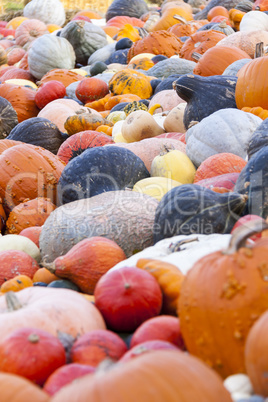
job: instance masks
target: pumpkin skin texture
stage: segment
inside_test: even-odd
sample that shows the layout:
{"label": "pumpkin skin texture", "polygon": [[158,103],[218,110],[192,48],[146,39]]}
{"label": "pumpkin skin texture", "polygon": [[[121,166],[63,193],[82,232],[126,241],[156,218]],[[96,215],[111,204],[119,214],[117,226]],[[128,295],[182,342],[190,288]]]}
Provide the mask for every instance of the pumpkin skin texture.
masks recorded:
{"label": "pumpkin skin texture", "polygon": [[235,184],[240,173],[225,173],[227,174],[222,174],[206,179],[202,179],[198,181],[198,185],[205,187],[214,191],[220,192],[224,192],[233,191],[234,189]]}
{"label": "pumpkin skin texture", "polygon": [[66,87],[67,87],[74,82],[81,81],[83,78],[83,76],[74,71],[67,69],[61,68],[63,69],[53,69],[44,75],[40,81],[40,86],[44,83],[45,83],[52,80],[61,82]]}
{"label": "pumpkin skin texture", "polygon": [[8,250],[0,252],[0,262],[1,266],[0,279],[0,286],[7,280],[11,279],[20,274],[22,275],[26,275],[32,278],[35,273],[39,268],[39,266],[35,259],[30,256],[23,251],[17,250]]}
{"label": "pumpkin skin texture", "polygon": [[168,58],[179,53],[183,44],[183,42],[175,35],[169,32],[162,30],[159,31],[151,32],[144,38],[134,42],[128,52],[127,59],[128,64],[133,57],[141,53],[151,53],[156,55],[161,54],[168,57]]}
{"label": "pumpkin skin texture", "polygon": [[[247,247],[240,240],[253,234],[257,222],[262,227],[264,223],[257,221],[252,221],[253,226],[248,223],[246,227],[237,228],[237,237],[233,234],[231,246],[226,250],[214,252],[200,259],[188,272],[182,285],[179,303],[179,314],[182,333],[188,352],[200,358],[211,366],[224,378],[233,374],[245,372],[245,366],[244,351],[246,339],[250,329],[259,316],[267,309],[268,294],[267,289],[265,264],[268,244],[266,239],[257,240],[255,244]],[[213,281],[213,292],[211,292],[211,281]]]}
{"label": "pumpkin skin texture", "polygon": [[57,126],[54,123],[47,119],[42,117],[34,117],[26,120],[16,125],[11,131],[8,136],[7,140],[13,140],[22,142],[42,147],[54,154],[56,154],[60,146],[63,142],[63,138],[61,133]]}
{"label": "pumpkin skin texture", "polygon": [[131,3],[130,4],[128,0],[114,0],[112,4],[108,7],[105,17],[107,22],[113,18],[116,17],[119,19],[118,17],[123,16],[123,19],[125,16],[132,17],[139,19],[144,13],[148,12],[148,7],[145,1],[143,0],[135,0]]}
{"label": "pumpkin skin texture", "polygon": [[[151,352],[158,350],[178,350],[179,348],[170,342],[168,341],[160,340],[157,339],[153,340],[149,340],[142,342],[139,344],[134,346],[124,354],[122,358],[120,359],[120,363],[124,363],[132,359]],[[146,322],[150,320],[152,320],[151,319],[144,321]]]}
{"label": "pumpkin skin texture", "polygon": [[200,122],[204,118],[221,109],[230,108],[236,108],[235,93],[237,78],[233,77],[218,75],[206,77],[202,77],[194,74],[185,74],[179,78],[174,82],[173,87],[180,98],[181,98],[187,102],[183,116],[183,120],[184,126],[188,129],[192,121]]}
{"label": "pumpkin skin texture", "polygon": [[40,197],[35,199],[27,201],[16,206],[13,209],[10,213],[6,223],[7,229],[7,233],[12,234],[19,234],[24,229],[28,227],[35,226],[42,226],[49,215],[56,207],[50,200],[43,197]]}
{"label": "pumpkin skin texture", "polygon": [[226,36],[225,34],[215,31],[213,29],[211,30],[199,31],[191,35],[190,38],[185,41],[180,51],[180,57],[190,60],[195,61],[197,60],[192,56],[192,52],[196,52],[202,55],[210,48],[216,45],[219,41],[223,40]]}
{"label": "pumpkin skin texture", "polygon": [[90,366],[97,367],[104,359],[109,358],[115,361],[119,360],[124,354],[127,350],[127,347],[124,341],[115,333],[111,331],[107,330],[95,330],[87,333],[83,335],[77,340],[73,344],[70,352],[71,360],[74,363],[90,365]]}
{"label": "pumpkin skin texture", "polygon": [[112,270],[103,275],[96,285],[94,293],[95,299],[95,304],[101,313],[109,329],[119,332],[132,332],[144,321],[159,314],[162,306],[162,295],[160,287],[157,281],[150,274],[135,267],[123,267],[116,270]]}
{"label": "pumpkin skin texture", "polygon": [[[66,254],[74,245],[85,238],[89,238],[95,236],[103,236],[115,241],[124,251],[127,257],[140,250],[153,245],[152,229],[155,211],[158,203],[154,198],[135,192],[118,190],[103,193],[87,199],[82,199],[66,205],[57,208],[49,217],[44,224],[40,239],[40,246],[42,257],[46,256],[47,262],[53,262],[58,256]],[[113,230],[117,227],[120,227],[120,231]]]}
{"label": "pumpkin skin texture", "polygon": [[70,21],[60,32],[60,36],[68,40],[71,44],[75,50],[76,62],[83,65],[87,65],[88,58],[97,50],[103,47],[108,44],[106,34],[101,27],[86,21]]}
{"label": "pumpkin skin texture", "polygon": [[131,338],[130,345],[130,349],[137,345],[143,342],[151,340],[160,340],[167,341],[173,344],[183,350],[185,349],[180,328],[179,318],[166,315],[161,315],[147,320],[136,329]]}
{"label": "pumpkin skin texture", "polygon": [[153,93],[151,85],[149,80],[147,76],[137,71],[129,69],[122,69],[113,75],[112,79],[109,82],[109,91],[116,95],[129,94],[134,94],[139,96],[142,98],[149,98]]}
{"label": "pumpkin skin texture", "polygon": [[1,175],[0,180],[0,195],[4,202],[5,207],[9,210],[22,202],[26,199],[33,199],[39,196],[44,196],[52,201],[56,201],[56,186],[65,165],[60,159],[45,149],[28,144],[22,144],[6,149],[0,156]]}
{"label": "pumpkin skin texture", "polygon": [[149,173],[144,164],[135,154],[128,150],[118,147],[98,147],[88,149],[68,163],[64,169],[60,178],[58,186],[58,195],[60,203],[64,204],[70,202],[83,198],[88,198],[106,191],[111,191],[123,189],[127,187],[132,188],[136,182],[144,178],[149,177]]}
{"label": "pumpkin skin texture", "polygon": [[76,89],[75,93],[78,99],[84,103],[91,102],[95,101],[104,97],[109,93],[109,89],[107,84],[102,80],[97,78],[92,77],[90,78],[85,78],[81,81],[79,83]]}
{"label": "pumpkin skin texture", "polygon": [[70,137],[66,139],[57,152],[57,156],[67,164],[71,160],[82,153],[87,149],[107,145],[105,144],[110,144],[114,143],[111,137],[110,137],[105,134],[101,133],[91,130],[88,130],[74,134]]}
{"label": "pumpkin skin texture", "polygon": [[18,275],[13,278],[6,281],[1,285],[0,291],[2,294],[11,291],[16,292],[21,290],[27,287],[33,286],[33,282],[28,275]]}
{"label": "pumpkin skin texture", "polygon": [[70,383],[78,378],[83,376],[94,372],[95,368],[91,366],[75,363],[71,363],[62,366],[56,370],[49,376],[44,385],[43,390],[51,396],[55,394],[64,386]]}
{"label": "pumpkin skin texture", "polygon": [[32,45],[29,51],[28,56],[28,61],[29,69],[31,73],[35,78],[40,79],[48,72],[54,68],[64,68],[71,69],[75,67],[75,54],[74,50],[72,46],[68,40],[64,38],[49,34],[45,34],[35,40]]}
{"label": "pumpkin skin texture", "polygon": [[137,401],[144,402],[151,400],[155,402],[160,402],[167,400],[170,402],[177,402],[178,400],[206,402],[216,400],[220,402],[231,402],[231,398],[229,393],[224,387],[218,375],[197,359],[175,350],[170,351],[166,350],[164,351],[155,351],[145,354],[126,363],[114,366],[114,368],[100,376],[86,376],[62,390],[52,398],[51,402],[85,402],[90,399],[95,402],[102,402],[106,401],[113,402],[123,400],[131,402]]}
{"label": "pumpkin skin texture", "polygon": [[49,402],[50,399],[48,394],[42,390],[37,386],[30,381],[20,376],[14,374],[4,373],[1,372],[0,376],[1,398],[2,402],[26,402],[32,399],[36,402]]}
{"label": "pumpkin skin texture", "polygon": [[[28,287],[16,293],[8,292],[0,300],[0,309],[1,313],[0,318],[1,323],[4,327],[0,337],[1,341],[15,330],[27,327],[38,328],[46,331],[55,336],[62,332],[70,335],[74,338],[94,329],[105,329],[105,324],[103,319],[99,312],[93,304],[88,302],[85,297],[78,293],[68,289],[57,289],[42,287]],[[14,311],[14,306],[19,308]],[[7,309],[7,302],[10,310]]]}
{"label": "pumpkin skin texture", "polygon": [[35,226],[33,227],[29,227],[22,230],[19,234],[28,238],[34,242],[39,249],[39,239],[42,228],[41,226]]}
{"label": "pumpkin skin texture", "polygon": [[28,19],[24,21],[23,21],[17,29],[16,28],[15,35],[15,41],[16,45],[23,47],[26,44],[34,40],[38,37],[44,34],[48,34],[47,26],[41,21],[37,19]]}
{"label": "pumpkin skin texture", "polygon": [[41,268],[34,274],[33,278],[33,282],[41,282],[46,284],[50,284],[50,283],[59,279],[56,275],[52,274],[50,271],[45,268]]}
{"label": "pumpkin skin texture", "polygon": [[177,235],[187,235],[193,233],[211,234],[214,233],[230,233],[234,224],[244,210],[246,202],[246,198],[237,193],[233,193],[219,194],[196,184],[186,184],[174,188],[167,193],[161,200],[157,208],[155,216],[154,237],[155,243],[162,239],[171,237]]}
{"label": "pumpkin skin texture", "polygon": [[56,1],[48,0],[42,1],[38,0],[34,0],[29,3],[24,7],[23,12],[24,17],[31,19],[35,18],[40,20],[47,24],[52,23],[61,26],[65,23],[65,13],[63,5],[60,1],[56,0]]}
{"label": "pumpkin skin texture", "polygon": [[91,238],[83,240],[74,246],[68,253],[63,256],[56,258],[52,265],[48,267],[50,271],[60,278],[68,279],[78,286],[83,293],[89,294],[93,294],[96,284],[101,277],[105,273],[119,262],[125,260],[126,256],[122,249],[112,240],[101,237],[91,237]]}
{"label": "pumpkin skin texture", "polygon": [[18,119],[17,114],[11,103],[8,100],[1,96],[0,99],[0,139],[3,139],[7,137],[11,131],[18,123]]}
{"label": "pumpkin skin texture", "polygon": [[49,333],[40,329],[34,328],[24,328],[12,332],[5,340],[0,343],[0,367],[1,371],[20,375],[30,380],[38,385],[42,386],[49,375],[53,373],[56,369],[65,364],[66,360],[65,351],[63,346],[57,338]]}
{"label": "pumpkin skin texture", "polygon": [[52,80],[41,84],[36,93],[35,98],[36,105],[37,105],[39,109],[41,109],[47,105],[50,102],[56,99],[63,98],[66,94],[66,89],[63,83],[60,82],[55,80]]}

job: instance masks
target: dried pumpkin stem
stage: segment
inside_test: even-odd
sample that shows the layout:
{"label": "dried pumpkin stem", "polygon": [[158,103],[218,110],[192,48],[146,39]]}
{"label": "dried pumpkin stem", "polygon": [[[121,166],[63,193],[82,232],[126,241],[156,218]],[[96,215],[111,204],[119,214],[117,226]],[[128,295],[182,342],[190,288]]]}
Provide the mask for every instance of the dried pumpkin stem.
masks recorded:
{"label": "dried pumpkin stem", "polygon": [[229,245],[227,249],[222,251],[223,254],[229,255],[234,253],[240,249],[238,248],[244,247],[247,239],[251,236],[258,233],[262,232],[264,230],[268,229],[268,225],[265,221],[259,220],[254,220],[249,222],[245,225],[242,225],[235,229],[231,238],[230,241]]}
{"label": "dried pumpkin stem", "polygon": [[263,57],[264,55],[264,43],[262,42],[258,42],[260,43],[257,43],[255,48],[254,59],[259,57]]}
{"label": "dried pumpkin stem", "polygon": [[15,292],[11,291],[10,291],[5,294],[6,303],[8,311],[10,312],[18,310],[22,308],[22,305],[16,295]]}
{"label": "dried pumpkin stem", "polygon": [[179,15],[176,14],[172,16],[174,17],[172,18],[176,19],[184,24],[187,24],[187,20],[183,17]]}

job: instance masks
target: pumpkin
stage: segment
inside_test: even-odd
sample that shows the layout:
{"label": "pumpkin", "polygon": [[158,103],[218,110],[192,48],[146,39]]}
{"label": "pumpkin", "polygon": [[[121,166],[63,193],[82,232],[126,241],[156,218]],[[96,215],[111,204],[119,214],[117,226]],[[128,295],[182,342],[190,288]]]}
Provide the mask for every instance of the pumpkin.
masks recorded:
{"label": "pumpkin", "polygon": [[202,186],[217,192],[226,192],[233,191],[237,179],[239,175],[239,173],[224,173],[226,174],[222,174],[208,178],[202,179],[198,181],[198,185]]}
{"label": "pumpkin", "polygon": [[124,139],[128,142],[134,142],[138,141],[158,135],[164,132],[163,128],[159,126],[155,120],[149,112],[142,110],[138,110],[129,114],[123,122],[121,129],[122,135]]}
{"label": "pumpkin", "polygon": [[179,53],[183,43],[177,36],[171,33],[166,31],[161,30],[159,31],[151,32],[144,38],[138,41],[134,42],[128,52],[127,59],[128,64],[133,57],[141,53],[152,53],[156,55],[161,54],[170,57]]}
{"label": "pumpkin", "polygon": [[230,64],[239,59],[249,58],[249,55],[244,51],[238,48],[234,47],[222,46],[218,45],[211,48],[206,51],[199,60],[196,65],[193,71],[195,74],[203,76],[221,75],[223,72]]}
{"label": "pumpkin", "polygon": [[80,81],[84,78],[82,76],[76,72],[68,69],[62,69],[53,69],[45,74],[41,79],[40,81],[40,85],[47,82],[52,80],[55,81],[59,81],[66,87],[67,87],[74,82]]}
{"label": "pumpkin", "polygon": [[37,116],[39,110],[36,105],[34,100],[35,98],[35,90],[25,87],[6,83],[2,83],[4,84],[0,84],[0,96],[4,98],[9,101],[17,113],[18,121],[19,122],[23,121],[29,118]]}
{"label": "pumpkin", "polygon": [[222,6],[226,8],[228,10],[231,8],[235,7],[241,0],[223,0],[221,1],[217,0],[213,0],[209,3],[206,3],[205,7],[194,15],[194,19],[197,20],[203,19],[207,17],[208,13],[213,7],[218,6]]}
{"label": "pumpkin", "polygon": [[226,17],[227,19],[229,18],[229,14],[228,10],[224,7],[220,6],[215,6],[211,8],[208,13],[207,16],[208,21],[211,21],[214,17],[219,15],[222,16]]}
{"label": "pumpkin", "polygon": [[[216,76],[203,77],[192,74],[185,74],[172,83],[174,88],[180,98],[187,102],[183,115],[183,124],[187,129],[191,126],[192,122],[198,122],[215,112],[215,111],[227,108],[236,108],[235,95],[236,81],[237,81],[236,77],[222,76],[214,75]],[[175,130],[177,119],[171,126],[170,128]],[[226,91],[228,91],[228,98],[226,95]],[[166,124],[164,121],[164,126],[166,129]]]}
{"label": "pumpkin", "polygon": [[24,236],[31,240],[39,249],[39,238],[42,228],[43,227],[35,226],[33,227],[29,227],[24,229],[20,232],[20,236]]}
{"label": "pumpkin", "polygon": [[[179,348],[170,342],[168,341],[160,340],[154,339],[156,340],[151,340],[145,341],[133,347],[125,353],[121,359],[120,359],[119,363],[124,363],[135,358],[147,353],[150,352],[158,350],[177,350],[177,352]],[[146,322],[148,321],[147,319]]]}
{"label": "pumpkin", "polygon": [[254,108],[248,107],[244,107],[240,110],[251,113],[259,117],[263,120],[266,120],[264,119],[268,118],[268,110],[261,107],[252,107]]}
{"label": "pumpkin", "polygon": [[94,77],[89,77],[91,78],[85,78],[81,80],[76,88],[76,89],[75,93],[78,99],[84,103],[96,101],[97,100],[103,98],[109,93],[109,89],[107,84],[102,80]]}
{"label": "pumpkin", "polygon": [[239,172],[245,167],[246,161],[240,157],[231,153],[220,153],[212,156],[204,160],[198,168],[195,174],[194,179],[194,183],[196,183],[203,179],[205,179],[224,174]]}
{"label": "pumpkin", "polygon": [[95,131],[87,130],[88,131],[83,131],[73,135],[63,142],[58,151],[57,156],[67,164],[70,160],[81,154],[82,152],[88,148],[91,148],[113,143],[113,140],[105,134],[99,133]]}
{"label": "pumpkin", "polygon": [[44,196],[51,199],[51,201],[55,200],[55,195],[56,185],[63,169],[64,163],[57,157],[45,149],[28,144],[21,144],[5,150],[0,156],[1,175],[0,179],[1,193],[0,197],[2,197],[6,208],[9,210],[24,201],[26,198],[31,199]]}
{"label": "pumpkin", "polygon": [[120,336],[113,332],[112,331],[99,329],[97,330],[91,331],[83,335],[77,340],[76,340],[72,346],[70,353],[71,360],[73,363],[89,365],[95,367],[99,365],[103,360],[109,358],[114,361],[119,360],[124,354],[127,350],[127,347],[125,343],[120,337]]}
{"label": "pumpkin", "polygon": [[[66,359],[64,347],[58,338],[41,329],[35,328],[23,328],[14,331],[6,338],[0,342],[0,368],[1,372],[13,373],[24,377],[41,386],[43,385],[48,376],[61,366],[65,364]],[[35,362],[34,366],[31,362]]]}
{"label": "pumpkin", "polygon": [[63,142],[63,137],[56,125],[49,120],[41,117],[34,117],[26,120],[18,124],[13,128],[9,134],[7,139],[9,140],[26,143],[42,147],[46,149],[52,153],[56,154],[60,146]]}
{"label": "pumpkin", "polygon": [[184,279],[184,276],[180,270],[174,265],[160,260],[154,259],[141,259],[143,258],[137,260],[136,266],[141,269],[145,270],[155,277],[159,284],[162,291],[163,299],[162,309],[162,313],[165,314],[176,315],[181,286]]}
{"label": "pumpkin", "polygon": [[251,59],[241,59],[232,63],[226,68],[222,74],[222,75],[237,76],[238,71],[247,63],[251,61]]}
{"label": "pumpkin", "polygon": [[[103,236],[116,242],[123,250],[127,257],[131,255],[137,250],[141,250],[152,245],[153,243],[152,229],[155,211],[158,202],[153,198],[146,195],[130,191],[115,190],[117,191],[106,192],[90,198],[77,200],[72,203],[57,208],[49,217],[46,221],[43,227],[40,238],[40,248],[42,257],[46,256],[46,262],[53,262],[57,257],[65,254],[76,244],[83,239],[95,236]],[[120,227],[120,231],[115,231],[114,227]]]}
{"label": "pumpkin", "polygon": [[131,187],[142,178],[149,177],[149,173],[141,159],[129,150],[113,146],[101,147],[90,148],[86,150],[80,155],[68,163],[61,175],[58,186],[58,192],[59,202],[63,204],[83,198],[88,198],[106,191],[124,190],[127,187]]}
{"label": "pumpkin", "polygon": [[151,59],[147,58],[142,58],[138,60],[133,62],[130,64],[128,64],[128,68],[132,69],[136,69],[139,70],[139,69],[147,71],[145,70],[147,70],[154,66],[154,62]]}
{"label": "pumpkin", "polygon": [[[267,146],[268,144],[267,128],[268,120],[265,119],[256,129],[253,133],[251,137],[249,142],[247,152],[249,160],[257,151],[258,151],[263,147]],[[1,142],[0,140],[0,144],[1,146]]]}
{"label": "pumpkin", "polygon": [[75,50],[76,62],[83,65],[87,65],[88,58],[97,50],[103,47],[108,44],[106,34],[101,27],[86,21],[79,20],[77,21],[70,21],[60,32],[60,37],[67,39],[71,44]]}
{"label": "pumpkin", "polygon": [[22,251],[18,250],[8,250],[4,251],[1,251],[0,256],[1,267],[0,278],[0,286],[6,281],[13,278],[18,275],[26,275],[32,278],[34,274],[39,268],[39,266],[34,258]]}
{"label": "pumpkin", "polygon": [[68,279],[78,286],[83,293],[89,294],[93,294],[97,282],[105,272],[106,272],[119,262],[126,258],[125,254],[121,248],[112,240],[101,237],[90,237],[92,238],[82,240],[72,248],[65,255],[55,259],[52,265],[45,265],[51,272],[60,278]]}
{"label": "pumpkin", "polygon": [[17,113],[16,112],[12,105],[8,100],[1,96],[0,99],[0,138],[3,139],[7,137],[11,131],[18,123]]}
{"label": "pumpkin", "polygon": [[70,363],[60,367],[51,374],[46,381],[43,387],[44,391],[51,396],[55,394],[64,386],[72,382],[78,378],[95,371],[95,367],[82,364],[74,363]]}
{"label": "pumpkin", "polygon": [[50,200],[42,197],[38,197],[40,198],[33,199],[20,204],[14,207],[10,213],[8,219],[6,223],[7,229],[7,233],[14,234],[18,234],[24,229],[28,227],[35,226],[42,226],[45,221],[49,215],[56,207]]}
{"label": "pumpkin", "polygon": [[24,7],[23,12],[24,17],[32,19],[37,19],[42,21],[46,24],[51,23],[61,26],[65,23],[65,13],[63,4],[58,0],[46,0],[42,1],[38,0],[33,0]]}
{"label": "pumpkin", "polygon": [[199,123],[188,129],[186,133],[186,153],[188,156],[197,167],[207,158],[218,153],[226,152],[235,154],[245,159],[247,155],[247,147],[251,136],[256,129],[262,122],[260,118],[250,113],[243,112],[237,109],[226,109],[219,110],[206,117]]}
{"label": "pumpkin", "polygon": [[7,21],[6,28],[7,29],[12,29],[16,30],[20,25],[23,21],[27,20],[27,17],[20,16],[12,18],[8,23]]}
{"label": "pumpkin", "polygon": [[235,95],[236,102],[239,109],[246,106],[251,107],[259,106],[267,110],[268,106],[266,92],[266,86],[261,78],[262,76],[262,72],[266,71],[266,67],[268,62],[268,57],[260,57],[253,60],[246,64],[241,68],[237,74],[238,77]]}
{"label": "pumpkin", "polygon": [[106,27],[113,27],[122,28],[125,24],[129,24],[133,26],[139,27],[143,27],[144,25],[144,20],[143,22],[140,18],[132,17],[125,15],[117,15],[113,17],[106,22]]}
{"label": "pumpkin", "polygon": [[27,287],[33,286],[33,282],[28,275],[18,275],[13,278],[6,281],[1,285],[0,291],[2,294],[11,291],[16,292],[21,290]]}
{"label": "pumpkin", "polygon": [[246,31],[267,30],[268,26],[268,17],[265,13],[260,11],[254,10],[255,11],[250,11],[246,13],[243,16],[240,23],[239,27],[240,31]]}
{"label": "pumpkin", "polygon": [[128,0],[114,0],[109,6],[105,14],[106,22],[108,22],[114,17],[125,16],[139,18],[145,13],[148,11],[148,7],[146,2],[143,0],[134,0],[130,4]]}
{"label": "pumpkin", "polygon": [[64,125],[65,131],[67,131],[68,135],[72,135],[79,132],[87,130],[95,130],[101,125],[107,124],[111,126],[114,124],[108,121],[108,120],[104,118],[97,112],[93,112],[89,109],[88,108],[88,112],[80,113],[80,109],[74,114],[68,117],[65,122]]}
{"label": "pumpkin", "polygon": [[26,50],[23,49],[23,48],[15,46],[11,46],[13,47],[6,49],[7,63],[9,65],[14,65],[20,61],[24,56],[26,54]]}
{"label": "pumpkin", "polygon": [[[195,62],[177,57],[170,57],[172,58],[165,59],[155,64],[155,66],[146,71],[146,75],[153,76],[162,80],[162,79],[170,77],[171,75],[178,74],[183,74],[192,73],[194,68],[195,68],[196,64]],[[169,89],[162,86],[161,90],[165,89]]]}
{"label": "pumpkin", "polygon": [[246,202],[246,197],[236,192],[220,194],[195,184],[186,184],[174,188],[164,195],[157,208],[155,216],[154,235],[154,242],[177,235],[188,235],[192,233],[210,234],[213,233],[229,233],[238,218],[245,208]]}
{"label": "pumpkin", "polygon": [[172,109],[169,112],[164,121],[163,126],[167,133],[171,133],[175,130],[179,132],[180,134],[186,132],[186,129],[183,122],[183,118],[185,109],[187,104],[185,103],[180,103]]}
{"label": "pumpkin", "polygon": [[[205,402],[218,400],[220,402],[231,402],[231,398],[229,393],[224,387],[220,378],[206,365],[194,357],[175,350],[160,350],[146,353],[123,364],[119,364],[115,366],[108,371],[96,376],[85,376],[62,389],[52,398],[52,402],[68,402],[72,401],[75,395],[79,395],[80,402],[85,402],[90,398],[95,401],[102,402],[109,399],[110,402],[122,400],[127,400],[131,402],[138,400],[144,402],[152,399],[156,402],[167,400],[174,402],[181,400],[189,401],[196,397],[201,402]],[[161,381],[155,381],[161,377]],[[84,392],[80,395],[82,388]]]}
{"label": "pumpkin", "polygon": [[265,0],[257,0],[253,5],[252,10],[266,11],[268,10],[267,3]]}
{"label": "pumpkin", "polygon": [[159,314],[162,306],[162,295],[160,287],[158,283],[154,277],[148,273],[135,267],[123,267],[116,270],[109,271],[101,277],[96,286],[94,292],[95,300],[95,304],[103,316],[108,328],[120,332],[132,332],[144,321]]}
{"label": "pumpkin", "polygon": [[44,34],[48,33],[47,26],[47,25],[38,19],[26,19],[26,20],[22,22],[16,30],[15,35],[15,41],[16,45],[23,46],[26,44],[28,44],[34,40],[38,37]]}
{"label": "pumpkin", "polygon": [[34,79],[35,78],[31,75],[29,71],[19,68],[14,67],[14,68],[7,70],[1,77],[1,82],[3,83],[5,82],[10,83],[10,82],[12,79],[14,84],[15,83],[14,81],[20,82],[23,80],[25,80],[27,85],[34,87],[32,88],[37,88],[37,86],[33,83]]}
{"label": "pumpkin", "polygon": [[191,21],[193,18],[192,11],[192,7],[187,3],[181,2],[177,5],[176,5],[166,8],[162,11],[160,19],[156,21],[156,23],[152,26],[151,31],[166,30],[176,24],[178,20],[177,20],[176,16],[182,17],[183,18],[187,21]]}
{"label": "pumpkin", "polygon": [[167,31],[172,33],[179,37],[185,36],[189,36],[193,34],[200,28],[208,22],[207,20],[193,21],[189,21],[185,20],[182,18],[180,18],[178,23],[177,23],[169,28],[168,29]]}
{"label": "pumpkin", "polygon": [[[7,54],[4,48],[0,47],[0,66],[4,66],[2,67],[6,66],[7,62]],[[1,41],[0,43],[1,45]]]}
{"label": "pumpkin", "polygon": [[149,105],[149,109],[157,104],[162,107],[160,107],[156,109],[155,110],[156,113],[160,113],[161,111],[166,112],[166,111],[170,111],[175,107],[181,103],[183,103],[183,99],[172,89],[168,89],[157,92],[151,99]]}
{"label": "pumpkin", "polygon": [[64,38],[49,34],[45,34],[36,39],[32,44],[28,54],[28,61],[29,69],[31,73],[35,78],[40,79],[48,72],[53,69],[58,68],[58,69],[63,68],[72,69],[75,65],[75,54],[74,50],[72,46],[68,40]]}
{"label": "pumpkin", "polygon": [[245,359],[246,371],[249,377],[255,392],[260,395],[267,397],[268,393],[267,380],[265,374],[267,370],[267,365],[265,357],[267,352],[267,339],[266,335],[267,323],[267,312],[264,312],[257,320],[254,324],[250,330],[246,341],[245,350]]}
{"label": "pumpkin", "polygon": [[182,184],[180,182],[164,177],[148,177],[150,178],[143,179],[139,181],[134,185],[133,190],[134,191],[141,193],[146,194],[157,199],[159,202],[165,193],[166,194],[170,189]]}
{"label": "pumpkin", "polygon": [[27,238],[23,236],[10,234],[6,234],[5,236],[1,236],[0,239],[0,251],[15,250],[22,251],[24,252],[33,258],[38,262],[40,261],[41,257],[39,248],[37,247],[35,243],[28,238]]}
{"label": "pumpkin", "polygon": [[109,91],[116,95],[129,94],[134,94],[139,96],[142,98],[149,98],[152,94],[152,88],[149,79],[143,74],[137,71],[129,69],[123,69],[114,74],[112,78],[109,82]]}
{"label": "pumpkin", "polygon": [[29,401],[29,398],[33,398],[37,402],[49,402],[49,395],[38,387],[38,386],[34,384],[30,381],[20,376],[12,374],[6,373],[1,372],[0,377],[0,385],[2,390],[1,395],[2,402],[17,402],[18,400],[21,402],[25,402]]}
{"label": "pumpkin", "polygon": [[154,177],[163,177],[170,178],[179,182],[183,184],[189,183],[193,183],[196,171],[195,167],[191,161],[186,154],[178,150],[173,150],[168,148],[164,148],[159,155],[154,158],[152,162],[150,174]]}
{"label": "pumpkin", "polygon": [[[33,283],[40,282],[47,284],[49,284],[54,281],[59,279],[56,275],[52,274],[49,270],[43,267],[37,270],[33,277]],[[21,234],[22,236],[22,231]]]}
{"label": "pumpkin", "polygon": [[213,25],[212,29],[215,31],[221,32],[228,36],[234,33],[235,32],[233,28],[229,25],[227,25],[225,20],[222,21]]}
{"label": "pumpkin", "polygon": [[41,84],[37,91],[35,95],[35,102],[39,109],[41,109],[47,105],[50,102],[57,99],[62,98],[66,95],[66,89],[63,83],[60,82],[55,80],[52,80]]}
{"label": "pumpkin", "polygon": [[216,45],[220,41],[222,40],[227,36],[223,33],[212,30],[205,31],[199,31],[192,34],[189,39],[185,41],[180,51],[180,57],[190,60],[196,61],[192,54],[194,51],[202,55],[209,49]]}
{"label": "pumpkin", "polygon": [[[197,356],[212,367],[225,378],[232,374],[245,372],[244,350],[246,339],[251,327],[258,318],[267,308],[266,274],[265,263],[268,243],[266,239],[261,239],[250,245],[245,245],[245,239],[263,228],[263,221],[254,220],[245,226],[241,226],[233,234],[228,248],[221,251],[214,252],[200,259],[187,274],[181,288],[181,293],[179,301],[179,312],[182,335],[189,353]],[[211,279],[213,282],[214,292],[210,294],[211,286]],[[227,341],[229,346],[225,348]],[[208,275],[210,280],[206,280]]]}

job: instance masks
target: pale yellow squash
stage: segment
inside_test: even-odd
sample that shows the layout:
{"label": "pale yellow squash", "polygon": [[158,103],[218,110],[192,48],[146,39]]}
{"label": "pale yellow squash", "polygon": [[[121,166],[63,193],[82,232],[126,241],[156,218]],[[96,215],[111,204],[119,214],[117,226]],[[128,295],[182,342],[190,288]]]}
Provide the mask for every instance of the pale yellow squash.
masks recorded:
{"label": "pale yellow squash", "polygon": [[133,188],[133,191],[148,195],[155,198],[159,201],[161,200],[161,199],[169,190],[182,184],[182,183],[179,182],[165,177],[151,177],[140,180],[136,183]]}

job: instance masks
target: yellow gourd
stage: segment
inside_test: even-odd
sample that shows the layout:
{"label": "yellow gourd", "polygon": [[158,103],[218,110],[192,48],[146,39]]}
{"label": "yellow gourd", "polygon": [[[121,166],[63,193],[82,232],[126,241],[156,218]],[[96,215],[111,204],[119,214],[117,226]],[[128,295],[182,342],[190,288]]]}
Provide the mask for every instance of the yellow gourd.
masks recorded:
{"label": "yellow gourd", "polygon": [[169,190],[182,184],[182,183],[179,182],[165,177],[151,177],[140,180],[136,183],[133,188],[133,191],[148,195],[155,198],[159,201],[161,200],[161,199]]}
{"label": "yellow gourd", "polygon": [[1,285],[0,292],[2,293],[6,293],[10,291],[16,292],[21,290],[27,287],[33,286],[33,282],[28,276],[24,275],[19,275],[15,277],[9,280],[8,280]]}
{"label": "yellow gourd", "polygon": [[151,167],[151,176],[156,177],[154,176],[166,177],[170,179],[175,180],[183,184],[188,184],[193,183],[196,169],[192,162],[186,154],[178,150],[170,150],[165,148],[160,154],[154,158]]}

